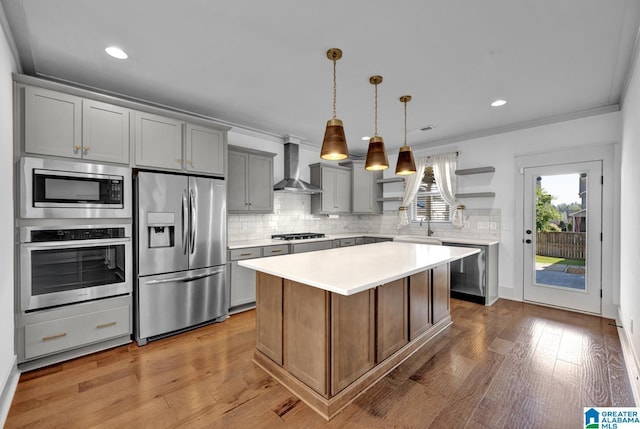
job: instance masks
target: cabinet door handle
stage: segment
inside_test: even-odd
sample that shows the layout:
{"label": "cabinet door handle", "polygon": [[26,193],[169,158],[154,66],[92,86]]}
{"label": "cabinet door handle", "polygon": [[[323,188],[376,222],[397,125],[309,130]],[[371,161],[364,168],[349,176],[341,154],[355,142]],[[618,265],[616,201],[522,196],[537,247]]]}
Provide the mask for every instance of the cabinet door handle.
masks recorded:
{"label": "cabinet door handle", "polygon": [[187,163],[188,165],[192,165],[194,163],[190,160],[188,160]]}
{"label": "cabinet door handle", "polygon": [[182,159],[176,159],[176,162],[180,165],[182,165]]}
{"label": "cabinet door handle", "polygon": [[81,146],[80,145],[76,145],[75,147],[74,145],[74,151],[76,152],[80,150],[81,148]]}
{"label": "cabinet door handle", "polygon": [[241,253],[240,256],[250,256],[253,254],[251,253]]}
{"label": "cabinet door handle", "polygon": [[96,327],[97,329],[101,329],[116,325],[118,323],[114,321],[112,322],[110,322],[102,324],[96,325]]}
{"label": "cabinet door handle", "polygon": [[272,250],[271,253],[279,253],[283,251],[280,249],[276,250]]}
{"label": "cabinet door handle", "polygon": [[84,152],[88,152],[90,149],[90,147],[86,146],[83,148]]}
{"label": "cabinet door handle", "polygon": [[43,336],[42,341],[48,341],[64,337],[67,335],[66,332],[64,332],[62,333],[44,337]]}

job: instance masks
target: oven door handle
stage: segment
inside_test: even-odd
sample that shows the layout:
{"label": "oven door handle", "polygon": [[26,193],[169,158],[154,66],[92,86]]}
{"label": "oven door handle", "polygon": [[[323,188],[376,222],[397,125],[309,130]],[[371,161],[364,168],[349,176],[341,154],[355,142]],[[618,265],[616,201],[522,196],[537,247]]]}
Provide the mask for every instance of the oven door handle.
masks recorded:
{"label": "oven door handle", "polygon": [[167,283],[178,282],[186,282],[198,280],[218,274],[222,273],[224,271],[221,269],[216,271],[197,275],[189,276],[176,277],[163,279],[151,280],[145,282],[146,285],[151,285]]}
{"label": "oven door handle", "polygon": [[34,242],[22,243],[25,247],[32,248],[47,249],[60,248],[88,247],[98,245],[113,245],[126,244],[130,243],[130,238],[119,238],[117,239],[104,239],[82,240],[75,240],[56,242]]}

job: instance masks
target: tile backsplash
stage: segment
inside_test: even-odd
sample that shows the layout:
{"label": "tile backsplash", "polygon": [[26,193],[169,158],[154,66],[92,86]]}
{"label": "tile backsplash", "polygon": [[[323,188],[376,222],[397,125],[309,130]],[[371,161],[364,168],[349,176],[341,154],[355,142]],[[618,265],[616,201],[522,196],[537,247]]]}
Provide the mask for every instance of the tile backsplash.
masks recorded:
{"label": "tile backsplash", "polygon": [[[426,225],[420,226],[416,223],[397,229],[397,210],[385,210],[383,215],[341,215],[337,218],[329,218],[325,215],[311,215],[310,210],[311,195],[282,192],[274,192],[274,214],[228,214],[228,242],[271,238],[272,234],[300,232],[319,232],[327,235],[345,233],[368,233],[410,235],[427,235]],[[431,228],[434,232],[434,236],[461,237],[500,239],[500,209],[465,209],[463,213],[464,227],[459,230],[448,223],[432,223]]]}

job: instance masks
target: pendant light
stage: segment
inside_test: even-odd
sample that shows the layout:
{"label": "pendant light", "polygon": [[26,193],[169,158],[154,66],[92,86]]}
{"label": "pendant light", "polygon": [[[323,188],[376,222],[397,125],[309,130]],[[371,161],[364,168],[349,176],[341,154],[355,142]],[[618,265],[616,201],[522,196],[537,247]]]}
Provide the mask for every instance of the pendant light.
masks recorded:
{"label": "pendant light", "polygon": [[387,169],[389,165],[383,139],[382,137],[378,136],[377,131],[377,87],[383,80],[382,76],[375,75],[370,77],[369,81],[375,88],[374,120],[374,136],[370,138],[365,165],[365,170],[382,170]]}
{"label": "pendant light", "polygon": [[332,48],[327,51],[327,58],[333,61],[333,118],[328,121],[325,132],[321,152],[321,158],[328,160],[342,160],[348,158],[348,150],[342,121],[336,118],[336,61],[342,58],[342,51],[337,48]]}
{"label": "pendant light", "polygon": [[416,173],[416,169],[415,162],[411,147],[407,145],[407,104],[412,98],[410,95],[400,96],[400,100],[404,105],[404,144],[399,150],[395,174],[398,175],[408,175]]}

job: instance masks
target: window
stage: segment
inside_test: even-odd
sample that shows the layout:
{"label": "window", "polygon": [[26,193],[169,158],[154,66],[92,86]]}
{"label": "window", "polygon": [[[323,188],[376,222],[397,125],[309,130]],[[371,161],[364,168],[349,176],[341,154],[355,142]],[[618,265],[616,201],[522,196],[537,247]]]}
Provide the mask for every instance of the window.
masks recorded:
{"label": "window", "polygon": [[432,222],[450,222],[452,213],[451,207],[447,204],[441,196],[436,182],[432,166],[426,166],[420,187],[413,204],[412,217],[412,222],[418,222],[427,216]]}

